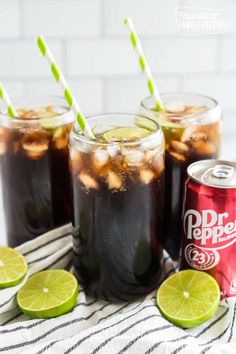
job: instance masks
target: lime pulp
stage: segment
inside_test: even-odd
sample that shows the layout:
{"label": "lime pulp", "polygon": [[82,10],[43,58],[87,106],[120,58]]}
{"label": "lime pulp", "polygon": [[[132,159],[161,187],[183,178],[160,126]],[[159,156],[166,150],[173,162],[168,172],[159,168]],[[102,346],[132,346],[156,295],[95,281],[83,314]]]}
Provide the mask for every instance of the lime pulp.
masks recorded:
{"label": "lime pulp", "polygon": [[204,272],[193,270],[183,270],[171,276],[163,282],[157,292],[157,304],[162,314],[172,323],[180,327],[189,328],[197,326],[209,320],[215,312],[220,302],[220,289],[214,278],[208,274]]}
{"label": "lime pulp", "polygon": [[61,269],[49,270],[40,272],[30,277],[17,294],[17,301],[18,305],[24,314],[32,318],[51,318],[59,316],[68,312],[74,308],[78,294],[78,283],[75,277],[70,273]]}
{"label": "lime pulp", "polygon": [[24,278],[27,272],[27,263],[24,257],[17,251],[9,247],[0,247],[0,288],[5,288],[15,286],[19,284]]}
{"label": "lime pulp", "polygon": [[148,130],[140,127],[118,127],[108,131],[103,134],[103,138],[104,140],[109,142],[116,141],[120,142],[121,141],[134,140],[142,138],[149,135],[151,133]]}

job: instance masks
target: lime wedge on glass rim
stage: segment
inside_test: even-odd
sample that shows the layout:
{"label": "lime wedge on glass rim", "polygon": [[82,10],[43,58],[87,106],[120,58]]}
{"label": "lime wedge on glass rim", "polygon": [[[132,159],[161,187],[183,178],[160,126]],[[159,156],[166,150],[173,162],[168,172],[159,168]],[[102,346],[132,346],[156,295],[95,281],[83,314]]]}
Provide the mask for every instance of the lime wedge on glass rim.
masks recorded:
{"label": "lime wedge on glass rim", "polygon": [[17,301],[18,305],[24,314],[32,318],[53,318],[71,311],[75,306],[78,294],[78,283],[73,274],[61,269],[56,269],[54,270],[48,270],[37,273],[30,277],[27,281],[17,293]]}
{"label": "lime wedge on glass rim", "polygon": [[133,140],[141,138],[149,135],[151,133],[148,130],[140,127],[118,127],[108,131],[103,134],[103,139],[110,142],[113,141],[120,141]]}
{"label": "lime wedge on glass rim", "polygon": [[220,302],[220,290],[219,286],[214,278],[208,274],[202,271],[190,270],[185,270],[178,272],[168,278],[162,283],[157,292],[157,304],[164,317],[172,323],[183,328],[191,328],[202,324],[210,319],[214,314]]}
{"label": "lime wedge on glass rim", "polygon": [[186,128],[185,126],[180,124],[180,122],[176,121],[172,121],[165,118],[166,119],[161,119],[161,116],[157,117],[152,116],[151,119],[147,120],[146,118],[141,117],[137,117],[135,121],[136,125],[139,127],[143,128],[152,132],[156,131],[156,125],[154,122],[159,123],[157,124],[161,127],[164,134],[166,143],[168,143],[172,140],[177,139],[181,139],[182,136]]}
{"label": "lime wedge on glass rim", "polygon": [[157,122],[155,118],[154,122],[153,119],[149,119],[142,117],[137,116],[135,119],[135,124],[139,127],[143,128],[151,132],[155,132],[157,130],[157,126],[156,126],[155,122]]}
{"label": "lime wedge on glass rim", "polygon": [[25,276],[27,272],[27,263],[24,257],[17,251],[9,247],[0,247],[0,288],[4,288],[11,287],[17,285],[22,281]]}

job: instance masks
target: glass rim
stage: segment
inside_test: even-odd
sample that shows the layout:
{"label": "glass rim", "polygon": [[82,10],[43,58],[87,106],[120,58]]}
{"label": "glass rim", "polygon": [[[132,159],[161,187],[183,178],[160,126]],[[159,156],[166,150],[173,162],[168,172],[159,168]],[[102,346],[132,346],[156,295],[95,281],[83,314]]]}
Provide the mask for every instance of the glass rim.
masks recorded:
{"label": "glass rim", "polygon": [[[22,101],[23,103],[32,100],[36,99],[35,100],[45,99],[50,99],[51,102],[52,100],[52,106],[53,104],[53,100],[58,100],[62,101],[66,104],[60,106],[65,108],[65,111],[61,113],[57,113],[55,116],[51,117],[38,117],[34,118],[18,117],[16,116],[12,117],[6,112],[2,112],[4,111],[0,110],[0,117],[4,117],[5,119],[9,119],[9,121],[14,122],[21,122],[38,123],[39,121],[43,123],[44,121],[48,123],[49,122],[57,120],[68,120],[73,121],[75,119],[71,119],[71,115],[72,111],[71,110],[67,105],[65,100],[63,96],[58,95],[36,94],[32,94],[28,95],[25,95],[13,97],[12,98],[11,100],[14,108],[14,102],[18,101]],[[24,109],[24,103],[21,108],[18,109]],[[42,107],[44,106],[43,104]]]}
{"label": "glass rim", "polygon": [[[219,102],[214,98],[207,95],[196,93],[172,91],[174,92],[164,92],[160,94],[161,97],[176,96],[181,96],[179,97],[186,96],[190,96],[202,98],[206,99],[214,104],[213,107],[207,107],[206,111],[202,113],[193,113],[185,115],[181,115],[181,113],[173,113],[173,117],[170,118],[173,119],[177,119],[176,120],[180,119],[183,120],[191,118],[198,117],[205,114],[211,114],[218,111],[221,113],[221,109],[219,105]],[[146,105],[145,102],[152,98],[152,96],[148,96],[141,100],[141,107],[151,112],[155,112],[160,113],[156,111]]]}
{"label": "glass rim", "polygon": [[108,146],[113,145],[136,145],[140,143],[141,144],[147,141],[151,138],[156,137],[163,134],[159,123],[153,119],[144,115],[137,113],[103,113],[101,114],[97,114],[86,117],[86,120],[88,120],[88,124],[90,119],[96,118],[109,117],[119,117],[121,116],[126,117],[124,116],[131,117],[137,117],[144,118],[148,121],[154,123],[157,129],[154,132],[150,131],[150,134],[144,137],[122,141],[123,140],[111,141],[93,140],[89,138],[82,134],[77,122],[74,123],[71,132],[71,136],[77,141],[85,143],[92,145]]}

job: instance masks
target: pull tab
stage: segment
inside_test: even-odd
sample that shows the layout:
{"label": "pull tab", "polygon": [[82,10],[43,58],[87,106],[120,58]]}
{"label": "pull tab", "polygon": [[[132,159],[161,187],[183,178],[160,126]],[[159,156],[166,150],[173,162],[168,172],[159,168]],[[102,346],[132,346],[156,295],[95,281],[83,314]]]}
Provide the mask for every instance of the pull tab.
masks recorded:
{"label": "pull tab", "polygon": [[217,165],[213,168],[212,173],[212,175],[217,178],[224,179],[231,179],[233,175],[234,171],[234,168],[230,166],[222,165]]}
{"label": "pull tab", "polygon": [[235,171],[233,167],[228,165],[217,165],[214,167],[212,167],[205,171],[201,178],[202,182],[207,185],[211,186],[227,188],[233,187],[235,185],[236,177]]}

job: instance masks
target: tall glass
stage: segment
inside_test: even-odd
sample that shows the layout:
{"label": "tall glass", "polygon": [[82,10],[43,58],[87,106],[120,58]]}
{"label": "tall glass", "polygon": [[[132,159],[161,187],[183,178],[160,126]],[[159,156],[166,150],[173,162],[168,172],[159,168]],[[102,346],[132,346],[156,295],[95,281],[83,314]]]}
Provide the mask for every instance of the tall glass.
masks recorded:
{"label": "tall glass", "polygon": [[181,225],[181,220],[184,186],[187,167],[193,162],[204,159],[217,158],[219,157],[221,141],[221,122],[222,112],[217,102],[212,98],[197,94],[171,93],[162,95],[165,111],[158,113],[155,111],[152,98],[148,97],[141,102],[141,112],[155,120],[161,125],[165,138],[165,197],[164,208],[165,212],[164,223],[164,231],[162,239],[162,243],[173,259],[177,260],[179,256]]}
{"label": "tall glass", "polygon": [[[162,229],[163,200],[164,142],[163,135],[157,123],[145,117],[123,114],[110,114],[91,117],[88,120],[97,140],[89,140],[80,133],[75,125],[71,134],[70,145],[71,167],[73,183],[74,218],[74,264],[80,283],[84,284],[86,292],[94,297],[109,300],[127,300],[136,298],[145,294],[156,287],[161,270],[162,249],[159,242]],[[104,140],[104,134],[120,126],[126,134],[131,127],[138,129],[142,126],[146,132],[146,136],[141,138],[121,140]]]}
{"label": "tall glass", "polygon": [[69,165],[69,158],[68,139],[73,119],[73,115],[67,107],[63,98],[51,96],[31,96],[13,99],[13,104],[18,113],[18,117],[12,118],[2,111],[0,115],[0,175],[2,187],[2,201],[6,227],[7,239],[9,246],[16,246],[33,238],[53,228],[71,221],[72,210]]}

